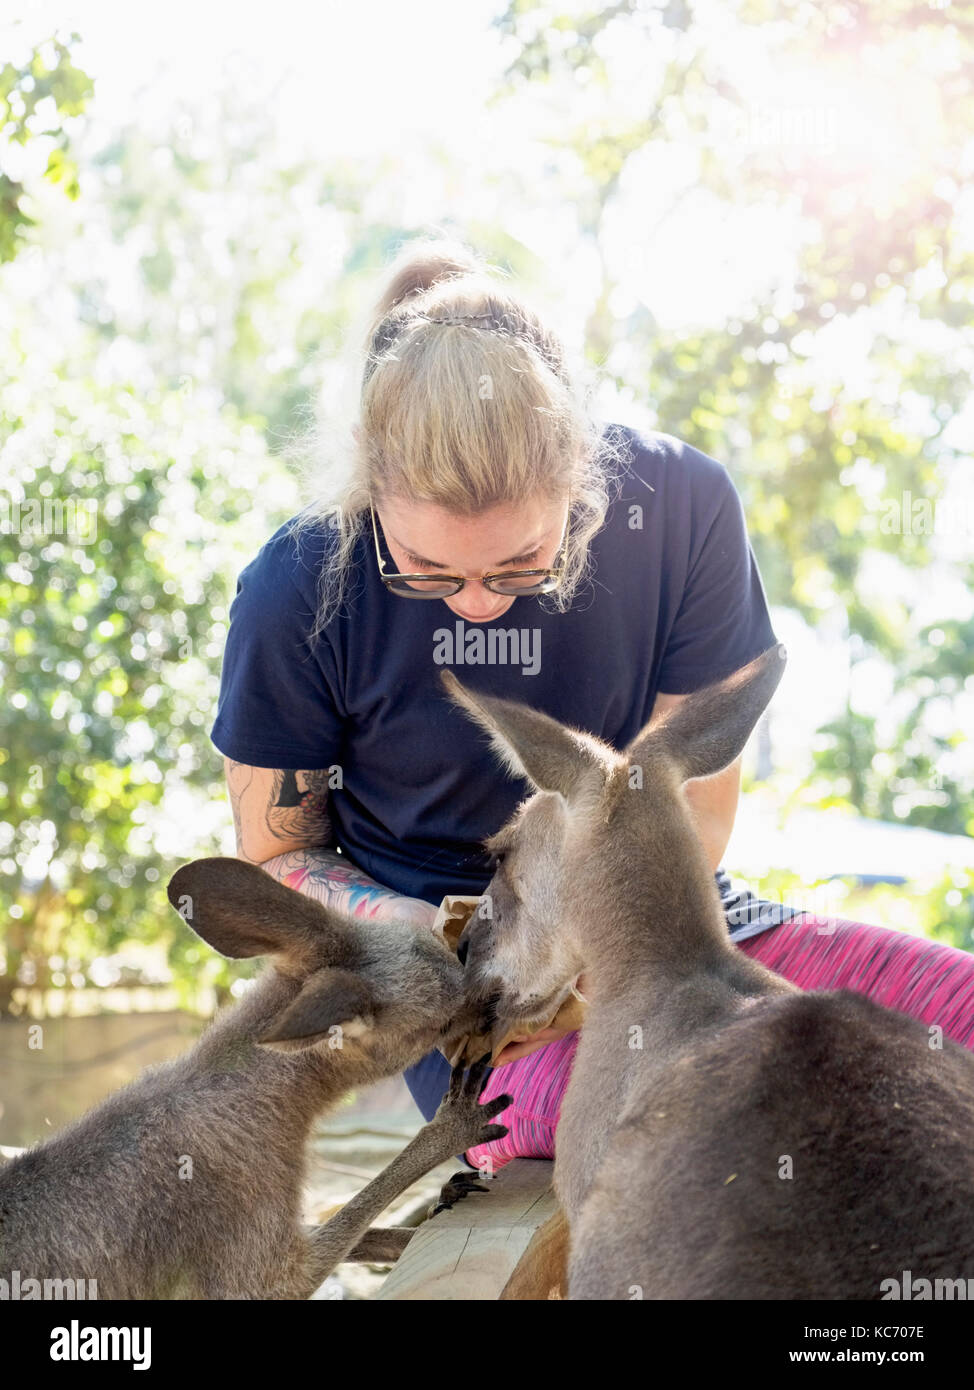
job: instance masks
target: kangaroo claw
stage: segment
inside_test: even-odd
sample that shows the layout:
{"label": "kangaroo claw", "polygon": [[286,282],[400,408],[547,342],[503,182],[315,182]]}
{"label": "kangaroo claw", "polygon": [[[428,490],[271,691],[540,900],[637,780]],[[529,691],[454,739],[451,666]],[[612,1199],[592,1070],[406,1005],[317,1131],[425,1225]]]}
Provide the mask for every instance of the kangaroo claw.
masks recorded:
{"label": "kangaroo claw", "polygon": [[480,1174],[469,1170],[463,1170],[453,1175],[441,1189],[437,1202],[429,1207],[426,1217],[431,1218],[441,1211],[448,1210],[472,1192],[486,1192],[490,1189],[485,1182],[481,1181]]}

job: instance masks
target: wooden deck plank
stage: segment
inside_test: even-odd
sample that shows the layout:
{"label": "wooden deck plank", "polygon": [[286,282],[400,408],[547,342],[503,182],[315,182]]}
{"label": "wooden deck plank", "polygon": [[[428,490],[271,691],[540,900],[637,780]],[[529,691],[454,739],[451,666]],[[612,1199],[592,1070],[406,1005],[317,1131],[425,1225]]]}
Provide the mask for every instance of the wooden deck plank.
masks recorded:
{"label": "wooden deck plank", "polygon": [[556,1200],[551,1186],[554,1163],[546,1160],[516,1159],[502,1168],[486,1193],[474,1193],[421,1226],[376,1296],[381,1300],[496,1300],[539,1226],[556,1211]]}

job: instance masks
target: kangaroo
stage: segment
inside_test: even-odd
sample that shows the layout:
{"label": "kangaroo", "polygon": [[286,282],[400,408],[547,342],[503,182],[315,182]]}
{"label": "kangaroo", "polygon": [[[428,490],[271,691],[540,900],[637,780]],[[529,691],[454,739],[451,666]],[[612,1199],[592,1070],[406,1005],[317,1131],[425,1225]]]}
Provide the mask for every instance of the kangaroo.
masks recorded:
{"label": "kangaroo", "polygon": [[[76,1121],[0,1169],[0,1277],[65,1281],[95,1280],[98,1299],[306,1299],[357,1246],[363,1258],[394,1257],[404,1244],[398,1228],[367,1228],[400,1192],[441,1162],[508,1129],[488,1122],[504,1107],[497,1099],[480,1106],[487,1056],[464,1073],[457,1065],[440,1109],[381,1175],[320,1228],[300,1226],[300,1204],[306,1144],[314,1119],[349,1090],[398,1073],[440,1044],[451,1054],[460,1038],[483,1029],[483,1011],[463,1000],[461,963],[442,941],[418,927],[357,921],[277,882],[261,869],[237,859],[216,857],[181,866],[167,887],[170,901],[200,938],[230,959],[269,956],[271,962],[241,1001],[220,1011],[191,1052],[151,1069]],[[441,1199],[445,1205],[479,1188],[472,1173],[468,1185],[453,1180]]]}
{"label": "kangaroo", "polygon": [[[784,672],[785,648],[775,645],[738,673],[690,696],[621,751],[524,705],[471,692],[448,671],[440,675],[451,698],[484,729],[505,767],[535,788],[503,828],[484,842],[496,863],[483,905],[457,943],[471,997],[493,1000],[499,1036],[512,1019],[548,1018],[584,971],[589,1006],[558,1122],[554,1183],[568,1229],[567,1296],[574,1299],[881,1299],[906,1269],[928,1280],[974,1278],[974,1055],[918,1022],[847,990],[805,993],[737,950],[727,933],[718,892],[681,787],[687,780],[717,774],[737,758]],[[557,1218],[538,1245],[543,1287],[558,1285],[552,1253]]]}

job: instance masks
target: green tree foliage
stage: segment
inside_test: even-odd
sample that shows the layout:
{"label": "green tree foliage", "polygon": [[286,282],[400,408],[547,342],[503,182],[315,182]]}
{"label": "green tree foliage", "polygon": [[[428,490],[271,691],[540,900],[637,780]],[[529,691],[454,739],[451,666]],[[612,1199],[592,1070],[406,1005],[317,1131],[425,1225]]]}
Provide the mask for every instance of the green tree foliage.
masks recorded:
{"label": "green tree foliage", "polygon": [[[80,192],[76,164],[70,152],[69,126],[71,119],[81,115],[92,93],[90,77],[71,62],[70,46],[78,42],[78,34],[71,34],[66,42],[56,36],[36,49],[24,68],[7,61],[0,70],[0,142],[23,146],[43,136],[50,145],[45,177],[53,184],[59,184],[68,198],[76,199]],[[24,243],[24,231],[35,223],[22,206],[24,187],[20,180],[10,177],[0,166],[0,262],[12,260]]]}
{"label": "green tree foliage", "polygon": [[[34,960],[33,977],[43,984],[44,962],[55,949],[83,958],[117,948],[125,939],[170,940],[192,960],[194,948],[157,887],[169,877],[174,857],[219,848],[213,818],[186,826],[181,845],[161,840],[164,798],[172,794],[169,815],[194,786],[212,794],[221,767],[206,738],[213,711],[214,680],[226,630],[230,576],[244,561],[240,538],[247,530],[252,551],[261,541],[244,522],[252,498],[281,485],[259,432],[192,394],[154,392],[142,400],[128,386],[55,370],[41,411],[36,395],[30,418],[12,418],[8,406],[0,423],[0,457],[14,493],[8,514],[16,526],[16,547],[0,577],[0,668],[6,704],[0,766],[0,866],[14,911],[6,942],[8,968],[0,987],[11,989],[14,970],[25,956]],[[29,384],[38,364],[6,347],[1,371]]]}
{"label": "green tree foliage", "polygon": [[0,1010],[9,1009],[17,982],[46,986],[51,955],[73,957],[83,967],[130,940],[167,943],[177,978],[190,986],[211,956],[179,923],[161,891],[176,861],[218,849],[226,812],[220,787],[221,763],[207,739],[235,574],[266,538],[268,522],[293,512],[297,493],[268,450],[262,429],[188,371],[161,370],[138,342],[153,339],[149,322],[117,324],[103,311],[95,251],[74,285],[67,247],[26,245],[1,282],[8,331],[0,336],[0,473],[4,479],[0,584],[0,673],[4,695],[3,735],[0,741],[0,880],[7,912]]}

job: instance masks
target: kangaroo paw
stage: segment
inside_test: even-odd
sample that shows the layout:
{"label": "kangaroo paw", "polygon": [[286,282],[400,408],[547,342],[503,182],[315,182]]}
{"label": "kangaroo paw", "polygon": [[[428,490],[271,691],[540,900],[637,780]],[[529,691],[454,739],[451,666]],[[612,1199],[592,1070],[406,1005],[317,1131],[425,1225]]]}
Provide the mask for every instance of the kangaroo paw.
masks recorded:
{"label": "kangaroo paw", "polygon": [[463,1170],[453,1175],[441,1189],[437,1202],[429,1207],[426,1217],[431,1218],[441,1211],[450,1209],[472,1192],[489,1192],[489,1185],[480,1180],[480,1174],[469,1170]]}
{"label": "kangaroo paw", "polygon": [[481,1105],[480,1096],[486,1084],[488,1072],[489,1054],[485,1054],[469,1068],[465,1075],[462,1062],[452,1069],[449,1088],[430,1124],[442,1135],[449,1136],[451,1152],[459,1154],[476,1145],[507,1136],[508,1130],[505,1125],[488,1123],[495,1116],[512,1104],[514,1097],[504,1094]]}

